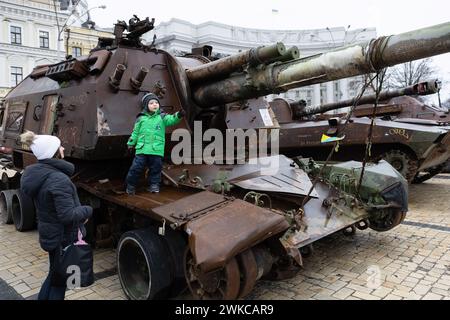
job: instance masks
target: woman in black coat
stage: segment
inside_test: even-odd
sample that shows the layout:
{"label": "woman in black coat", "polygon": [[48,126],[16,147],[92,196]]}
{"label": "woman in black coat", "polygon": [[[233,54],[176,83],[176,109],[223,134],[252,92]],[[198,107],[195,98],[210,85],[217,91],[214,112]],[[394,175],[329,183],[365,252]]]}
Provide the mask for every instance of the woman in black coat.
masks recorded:
{"label": "woman in black coat", "polygon": [[42,249],[48,252],[50,264],[49,273],[40,290],[37,300],[64,300],[66,285],[55,284],[52,280],[53,272],[55,265],[55,260],[60,253],[61,249],[76,241],[79,229],[84,236],[86,232],[84,225],[91,216],[93,209],[89,206],[81,206],[76,189],[70,178],[74,172],[74,165],[64,160],[64,151],[59,138],[49,135],[37,135],[29,131],[21,135],[21,142],[29,147],[38,160],[38,163],[26,167],[21,178],[21,191],[33,199],[35,204],[38,221],[39,240]]}

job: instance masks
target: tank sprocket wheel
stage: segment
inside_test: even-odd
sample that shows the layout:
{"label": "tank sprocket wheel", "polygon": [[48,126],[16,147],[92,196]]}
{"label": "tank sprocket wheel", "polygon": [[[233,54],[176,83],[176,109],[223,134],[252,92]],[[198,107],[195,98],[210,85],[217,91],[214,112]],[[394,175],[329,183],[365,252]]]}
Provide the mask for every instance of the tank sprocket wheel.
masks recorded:
{"label": "tank sprocket wheel", "polygon": [[400,224],[405,219],[406,213],[405,211],[401,211],[401,209],[397,208],[390,208],[386,209],[383,209],[387,211],[384,214],[384,219],[379,219],[375,220],[373,219],[369,219],[370,225],[369,223],[369,228],[379,232],[387,231],[390,230]]}
{"label": "tank sprocket wheel", "polygon": [[208,300],[231,300],[238,298],[240,286],[240,273],[238,264],[236,258],[230,259],[222,269],[204,274],[197,265],[189,249],[185,253],[185,274],[187,283],[190,291],[195,299]]}
{"label": "tank sprocket wheel", "polygon": [[412,182],[417,173],[418,167],[419,167],[419,163],[415,156],[407,152],[397,149],[392,149],[387,151],[376,157],[376,160],[384,160],[388,162],[410,183]]}
{"label": "tank sprocket wheel", "polygon": [[239,298],[243,298],[249,294],[253,289],[256,283],[258,276],[258,268],[256,260],[252,250],[248,249],[247,251],[240,253],[237,257],[238,264],[240,269],[241,279],[240,287]]}

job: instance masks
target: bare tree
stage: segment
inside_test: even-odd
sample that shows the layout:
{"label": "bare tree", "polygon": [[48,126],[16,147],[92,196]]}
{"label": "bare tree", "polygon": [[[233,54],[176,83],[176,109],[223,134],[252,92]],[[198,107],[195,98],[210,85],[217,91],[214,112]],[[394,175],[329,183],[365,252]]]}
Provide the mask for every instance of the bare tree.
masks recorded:
{"label": "bare tree", "polygon": [[394,67],[389,68],[386,74],[385,84],[385,88],[390,89],[407,87],[416,83],[427,80],[434,77],[437,70],[432,65],[432,59],[430,58],[420,60],[408,62]]}
{"label": "bare tree", "polygon": [[448,109],[450,109],[450,98],[449,98],[444,102],[442,103],[442,107]]}

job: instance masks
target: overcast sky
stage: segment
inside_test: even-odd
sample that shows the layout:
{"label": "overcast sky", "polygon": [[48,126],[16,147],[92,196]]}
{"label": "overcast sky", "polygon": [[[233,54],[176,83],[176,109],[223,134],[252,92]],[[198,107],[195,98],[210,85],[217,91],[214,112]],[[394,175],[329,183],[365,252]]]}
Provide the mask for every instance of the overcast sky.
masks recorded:
{"label": "overcast sky", "polygon": [[[156,19],[156,24],[175,18],[183,19],[195,24],[212,21],[249,28],[278,29],[285,29],[290,30],[335,27],[347,27],[349,24],[351,29],[370,27],[375,27],[379,36],[400,33],[450,21],[450,0],[429,0],[425,1],[413,0],[315,0],[311,1],[287,0],[190,0],[146,0],[87,0],[90,8],[105,4],[107,9],[91,9],[91,16],[98,26],[111,28],[118,19],[128,21],[135,13],[141,18],[149,17]],[[441,93],[445,98],[450,97],[450,53],[433,58],[433,63],[440,71],[440,76],[445,82]]]}

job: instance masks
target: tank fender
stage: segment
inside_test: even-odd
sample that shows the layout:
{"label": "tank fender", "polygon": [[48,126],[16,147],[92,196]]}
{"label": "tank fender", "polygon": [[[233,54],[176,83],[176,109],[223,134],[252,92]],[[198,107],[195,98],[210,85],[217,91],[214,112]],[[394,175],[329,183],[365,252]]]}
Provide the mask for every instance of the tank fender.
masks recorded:
{"label": "tank fender", "polygon": [[197,264],[204,273],[223,267],[229,259],[263,241],[288,229],[289,225],[284,216],[264,208],[258,207],[242,200],[236,199],[226,204],[226,205],[187,223],[185,229],[189,236],[189,247]]}

